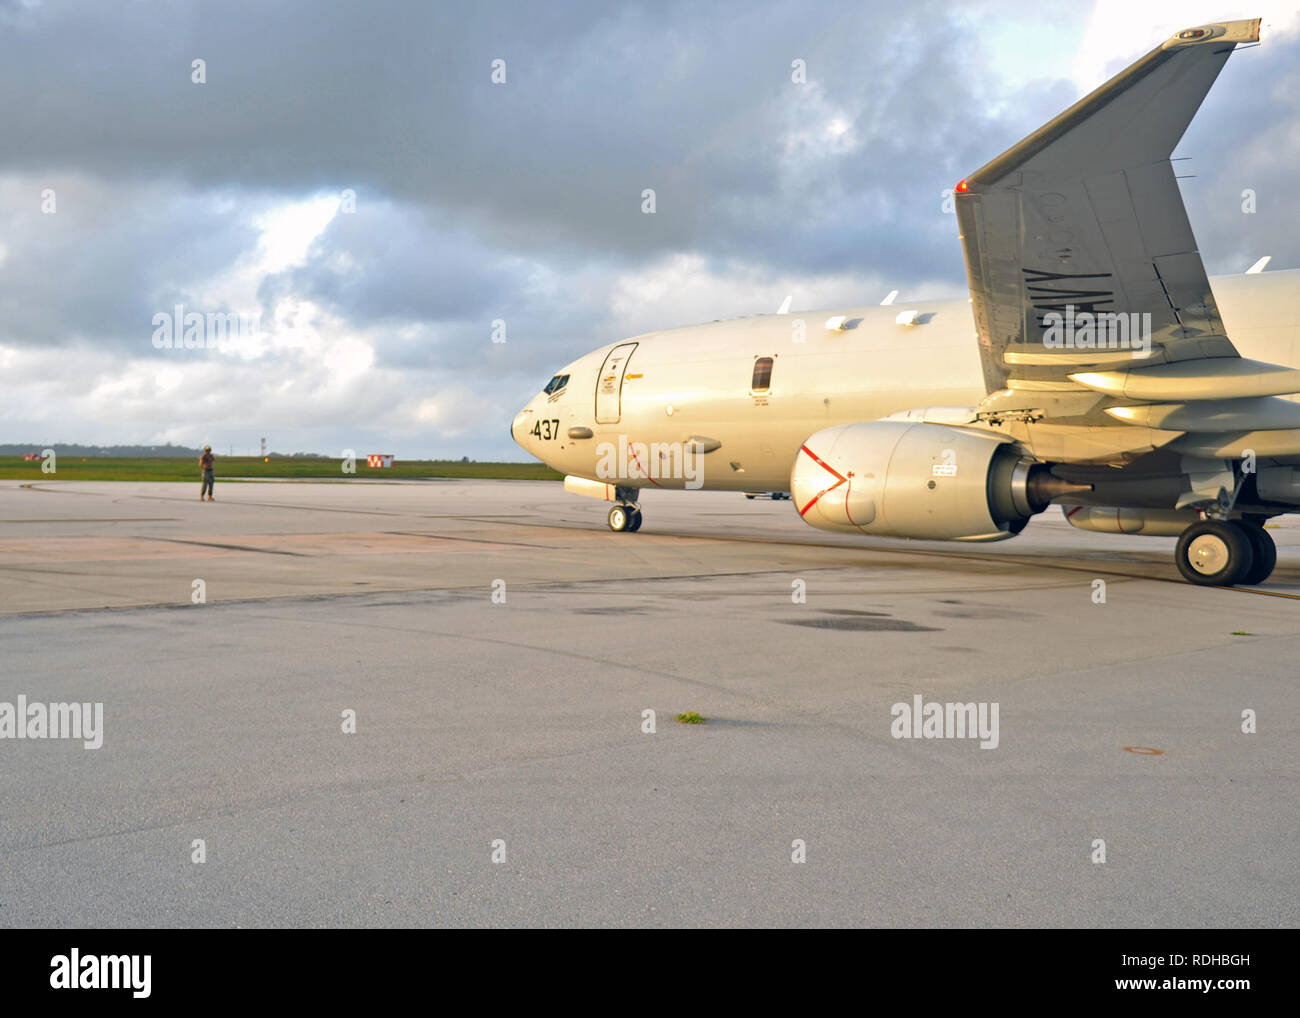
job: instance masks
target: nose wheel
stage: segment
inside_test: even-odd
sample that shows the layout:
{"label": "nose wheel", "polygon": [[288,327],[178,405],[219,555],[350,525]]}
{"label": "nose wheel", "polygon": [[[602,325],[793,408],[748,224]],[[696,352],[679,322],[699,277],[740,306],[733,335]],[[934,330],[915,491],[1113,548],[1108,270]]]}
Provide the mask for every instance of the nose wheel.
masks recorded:
{"label": "nose wheel", "polygon": [[639,507],[621,504],[616,504],[610,510],[608,516],[608,525],[613,532],[635,532],[640,529],[642,521],[642,514]]}

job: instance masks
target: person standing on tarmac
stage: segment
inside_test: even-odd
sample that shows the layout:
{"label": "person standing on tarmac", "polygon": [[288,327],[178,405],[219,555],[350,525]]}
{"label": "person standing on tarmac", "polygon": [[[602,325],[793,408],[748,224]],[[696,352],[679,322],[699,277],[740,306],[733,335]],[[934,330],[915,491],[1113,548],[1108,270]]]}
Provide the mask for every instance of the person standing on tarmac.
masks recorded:
{"label": "person standing on tarmac", "polygon": [[204,500],[205,492],[208,501],[213,501],[214,469],[214,457],[210,445],[205,445],[203,453],[199,460],[202,471],[202,481],[200,501]]}

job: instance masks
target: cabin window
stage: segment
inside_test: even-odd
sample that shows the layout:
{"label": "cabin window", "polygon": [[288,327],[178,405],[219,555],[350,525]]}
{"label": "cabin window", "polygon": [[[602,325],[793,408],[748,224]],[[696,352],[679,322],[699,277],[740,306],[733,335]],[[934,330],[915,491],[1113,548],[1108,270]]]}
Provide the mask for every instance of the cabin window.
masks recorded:
{"label": "cabin window", "polygon": [[769,391],[774,358],[768,357],[760,357],[755,360],[751,386],[751,390],[756,393]]}

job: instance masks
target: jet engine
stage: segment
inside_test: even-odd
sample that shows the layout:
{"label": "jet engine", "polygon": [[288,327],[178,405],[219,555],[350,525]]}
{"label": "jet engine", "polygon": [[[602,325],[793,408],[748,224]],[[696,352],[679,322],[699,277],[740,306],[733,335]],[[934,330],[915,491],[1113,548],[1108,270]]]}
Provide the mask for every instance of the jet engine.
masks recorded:
{"label": "jet engine", "polygon": [[792,470],[791,489],[794,504],[804,521],[821,529],[895,537],[935,540],[990,541],[1013,537],[1057,496],[1091,490],[1091,485],[1070,483],[1052,475],[1048,467],[1026,456],[1016,444],[1000,436],[968,428],[929,423],[884,420],[835,426],[815,433],[802,445]]}

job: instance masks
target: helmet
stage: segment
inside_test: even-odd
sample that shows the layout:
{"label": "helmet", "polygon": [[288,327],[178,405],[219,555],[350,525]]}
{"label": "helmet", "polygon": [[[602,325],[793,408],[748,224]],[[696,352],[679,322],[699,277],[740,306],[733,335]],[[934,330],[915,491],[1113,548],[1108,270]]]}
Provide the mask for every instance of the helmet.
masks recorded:
{"label": "helmet", "polygon": [[212,447],[209,445],[205,445],[204,447],[204,451],[206,452],[210,452]]}

